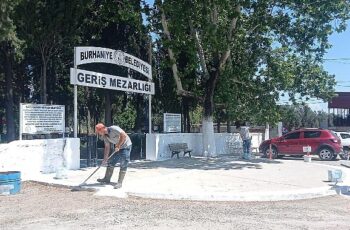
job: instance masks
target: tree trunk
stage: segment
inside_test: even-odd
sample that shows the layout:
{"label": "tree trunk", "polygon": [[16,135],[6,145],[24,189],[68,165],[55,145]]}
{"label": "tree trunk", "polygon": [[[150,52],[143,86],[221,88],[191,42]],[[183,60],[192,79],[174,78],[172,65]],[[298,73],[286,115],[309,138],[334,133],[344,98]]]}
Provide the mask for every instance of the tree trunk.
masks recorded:
{"label": "tree trunk", "polygon": [[270,135],[269,134],[270,130],[269,123],[266,123],[265,130],[264,140],[266,140],[270,139]]}
{"label": "tree trunk", "polygon": [[42,105],[47,103],[47,62],[46,62],[44,57],[42,57],[42,65],[43,63],[42,69],[41,82],[40,89],[41,87],[41,92],[40,97]]}
{"label": "tree trunk", "polygon": [[190,133],[191,133],[191,121],[189,113],[189,108],[188,108],[186,116],[187,116],[187,120],[186,124],[187,132]]}
{"label": "tree trunk", "polygon": [[183,132],[186,133],[187,131],[187,125],[186,127],[188,117],[187,116],[187,108],[188,110],[187,102],[185,98],[182,98],[181,102],[182,110],[182,124],[181,124]]}
{"label": "tree trunk", "polygon": [[217,133],[220,133],[221,132],[220,127],[221,129],[221,123],[219,119],[217,122]]}
{"label": "tree trunk", "polygon": [[[203,155],[209,157],[217,155],[216,150],[214,134],[213,119],[213,113],[214,101],[213,103],[214,90],[220,73],[224,68],[229,57],[231,53],[230,45],[228,46],[226,51],[221,54],[217,57],[217,63],[214,72],[209,73],[206,64],[203,50],[201,44],[201,40],[197,30],[193,26],[191,21],[190,24],[192,36],[193,36],[196,42],[197,49],[197,53],[200,58],[200,62],[203,72],[204,70],[203,77],[206,81],[204,102],[203,119],[202,123],[203,143]],[[168,48],[168,52],[172,65],[173,76],[176,83],[178,95],[185,96],[190,96],[194,94],[183,90],[181,80],[179,76],[176,64],[176,60],[172,49]],[[161,21],[163,28],[164,33],[169,42],[171,42],[170,32],[168,28],[168,23],[165,16],[165,13],[162,8],[162,1],[156,1],[156,4],[160,10],[161,16]],[[233,35],[235,31],[238,18],[240,18],[237,16],[232,19],[228,29],[227,40],[228,38],[229,43],[233,42]],[[240,12],[240,5],[236,5],[235,11],[239,14]],[[215,25],[216,21],[213,22]]]}
{"label": "tree trunk", "polygon": [[110,126],[112,125],[112,121],[111,104],[110,92],[109,90],[105,90],[105,124],[106,126]]}
{"label": "tree trunk", "polygon": [[183,113],[184,121],[183,119],[184,132],[189,133],[191,132],[190,115],[189,114],[190,107],[189,106],[190,99],[185,97],[184,96],[182,101],[183,107]]}
{"label": "tree trunk", "polygon": [[227,120],[227,133],[231,133],[231,124],[230,120]]}
{"label": "tree trunk", "polygon": [[0,134],[4,133],[3,132],[3,123],[4,119],[2,118],[4,118],[4,114],[0,112]]}
{"label": "tree trunk", "polygon": [[6,87],[6,118],[7,142],[11,142],[11,141],[15,140],[15,136],[14,107],[13,83],[13,72],[12,67],[13,53],[9,44],[5,43],[3,44],[4,52],[5,75]]}
{"label": "tree trunk", "polygon": [[204,117],[202,121],[202,125],[203,129],[202,128],[203,147],[203,155],[206,157],[213,157],[217,156],[216,151],[215,139],[214,132],[213,122],[212,117]]}
{"label": "tree trunk", "polygon": [[[176,60],[173,50],[170,48],[168,48],[168,52],[171,63],[172,62],[171,66],[173,74],[174,79],[177,87],[177,92],[179,93],[183,91],[182,83],[180,78],[178,74],[178,69],[176,63],[177,63]],[[172,39],[168,28],[168,22],[167,22],[165,14],[162,9],[160,4],[157,6],[160,8],[161,12],[161,21],[164,32],[164,33],[169,41],[173,40]]]}
{"label": "tree trunk", "polygon": [[203,130],[202,128],[203,146],[204,156],[209,157],[213,157],[217,156],[216,149],[214,130],[213,123],[213,115],[214,101],[213,103],[214,90],[216,83],[218,75],[218,73],[215,73],[207,82],[206,86],[204,102],[203,119],[202,124]]}

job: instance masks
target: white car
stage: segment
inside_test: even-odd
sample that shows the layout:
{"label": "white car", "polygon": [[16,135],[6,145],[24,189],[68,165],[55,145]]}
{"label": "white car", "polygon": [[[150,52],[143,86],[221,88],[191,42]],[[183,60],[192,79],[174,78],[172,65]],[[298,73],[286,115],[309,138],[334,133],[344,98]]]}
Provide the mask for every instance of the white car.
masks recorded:
{"label": "white car", "polygon": [[343,154],[340,154],[340,157],[343,159],[347,159],[349,154],[350,148],[350,132],[334,132],[341,140],[341,144],[343,147]]}

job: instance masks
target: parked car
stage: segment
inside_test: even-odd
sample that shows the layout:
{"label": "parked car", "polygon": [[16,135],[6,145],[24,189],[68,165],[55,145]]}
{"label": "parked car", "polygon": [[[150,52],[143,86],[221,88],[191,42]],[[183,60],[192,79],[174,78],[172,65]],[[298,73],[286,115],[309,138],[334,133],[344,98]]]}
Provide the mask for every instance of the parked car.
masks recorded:
{"label": "parked car", "polygon": [[273,138],[269,140],[263,141],[259,147],[259,151],[261,152],[263,157],[269,157],[270,151],[270,143],[271,145],[271,154],[272,158],[282,157],[286,155],[302,156],[308,154],[304,151],[304,147],[310,146],[311,148],[310,154],[317,154],[321,160],[335,160],[338,154],[342,153],[341,141],[337,135],[332,131],[324,129],[311,129],[303,128],[305,129],[300,129],[289,132],[284,135],[280,137]]}
{"label": "parked car", "polygon": [[343,148],[343,153],[339,156],[343,159],[348,159],[348,157],[350,149],[350,133],[348,132],[334,132],[340,139],[341,140],[341,144]]}

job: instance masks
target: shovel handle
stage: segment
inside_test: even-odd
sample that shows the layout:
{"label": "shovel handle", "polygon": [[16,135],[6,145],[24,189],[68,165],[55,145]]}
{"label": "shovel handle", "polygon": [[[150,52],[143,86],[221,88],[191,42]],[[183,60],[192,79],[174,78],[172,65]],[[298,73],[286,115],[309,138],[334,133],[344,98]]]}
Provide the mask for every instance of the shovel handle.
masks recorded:
{"label": "shovel handle", "polygon": [[[81,184],[81,185],[86,183],[98,170],[103,166],[101,165],[93,171],[94,172],[90,174],[89,177],[84,180]],[[107,161],[117,152],[115,151],[108,157]]]}

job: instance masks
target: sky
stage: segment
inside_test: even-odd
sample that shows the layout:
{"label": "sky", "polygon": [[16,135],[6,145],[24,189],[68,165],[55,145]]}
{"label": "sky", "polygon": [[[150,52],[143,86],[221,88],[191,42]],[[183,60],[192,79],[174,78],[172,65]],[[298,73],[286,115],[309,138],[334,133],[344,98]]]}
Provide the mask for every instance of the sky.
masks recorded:
{"label": "sky", "polygon": [[[332,47],[325,56],[324,67],[328,72],[335,75],[337,82],[336,90],[340,92],[350,92],[350,22],[349,20],[347,29],[345,32],[331,35],[330,40]],[[328,59],[338,59],[336,60],[326,60]]]}
{"label": "sky", "polygon": [[[332,48],[328,50],[328,51],[324,58],[324,64],[323,66],[326,71],[331,74],[334,74],[337,82],[336,89],[335,87],[336,92],[350,92],[350,21],[348,21],[348,26],[345,32],[339,33],[335,33],[330,36],[329,41],[332,45]],[[314,110],[321,110],[328,111],[327,107],[327,103],[321,103],[316,101],[309,105]],[[333,60],[326,60],[331,59]]]}

